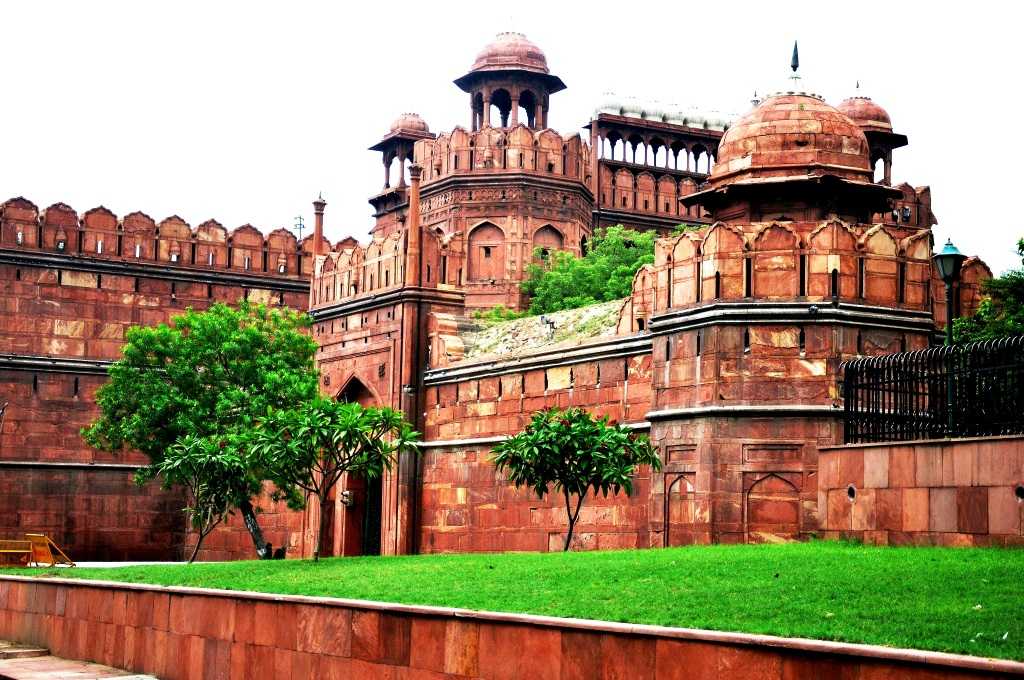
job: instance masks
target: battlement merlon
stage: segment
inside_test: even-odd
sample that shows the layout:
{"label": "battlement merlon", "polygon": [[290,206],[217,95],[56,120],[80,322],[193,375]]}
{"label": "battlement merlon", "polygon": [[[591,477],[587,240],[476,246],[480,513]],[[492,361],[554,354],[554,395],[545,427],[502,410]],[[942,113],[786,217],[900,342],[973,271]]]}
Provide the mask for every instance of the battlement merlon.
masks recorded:
{"label": "battlement merlon", "polygon": [[156,265],[169,272],[201,271],[237,277],[298,281],[307,282],[312,269],[312,235],[299,242],[291,231],[280,227],[266,234],[248,223],[229,231],[216,220],[206,220],[194,228],[175,214],[158,222],[144,212],[136,211],[120,217],[101,205],[80,215],[65,203],[56,203],[41,211],[34,203],[21,196],[0,203],[0,249],[12,257],[17,255],[56,261],[68,260],[101,268],[122,267],[151,269]]}

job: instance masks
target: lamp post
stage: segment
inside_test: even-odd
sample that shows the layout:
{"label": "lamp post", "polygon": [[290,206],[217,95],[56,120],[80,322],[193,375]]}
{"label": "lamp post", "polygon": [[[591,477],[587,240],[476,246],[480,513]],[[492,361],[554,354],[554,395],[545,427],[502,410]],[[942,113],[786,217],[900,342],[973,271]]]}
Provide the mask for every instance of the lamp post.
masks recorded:
{"label": "lamp post", "polygon": [[[959,278],[962,264],[966,257],[952,243],[949,238],[942,251],[933,256],[939,274],[945,284],[946,292],[946,346],[953,346],[953,328],[954,308],[953,285]],[[947,359],[946,394],[946,413],[947,437],[954,437],[955,420],[953,407],[955,390],[954,385],[954,366],[953,357],[950,353]]]}
{"label": "lamp post", "polygon": [[933,256],[940,277],[944,282],[946,290],[946,345],[953,345],[953,316],[954,312],[953,299],[953,286],[959,278],[962,264],[967,258],[952,243],[949,238],[942,251]]}

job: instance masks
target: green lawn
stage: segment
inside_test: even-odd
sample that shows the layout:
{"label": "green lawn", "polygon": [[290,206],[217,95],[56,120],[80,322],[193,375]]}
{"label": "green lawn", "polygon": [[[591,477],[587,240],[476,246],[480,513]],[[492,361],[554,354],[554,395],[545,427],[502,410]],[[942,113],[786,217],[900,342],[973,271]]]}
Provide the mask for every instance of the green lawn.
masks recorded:
{"label": "green lawn", "polygon": [[1024,550],[932,548],[878,548],[830,542],[777,545],[715,546],[655,550],[550,554],[482,554],[328,559],[317,564],[298,560],[48,571],[80,578],[341,597],[676,626],[880,644],[1024,660],[1024,617],[1020,614],[1024,589]]}

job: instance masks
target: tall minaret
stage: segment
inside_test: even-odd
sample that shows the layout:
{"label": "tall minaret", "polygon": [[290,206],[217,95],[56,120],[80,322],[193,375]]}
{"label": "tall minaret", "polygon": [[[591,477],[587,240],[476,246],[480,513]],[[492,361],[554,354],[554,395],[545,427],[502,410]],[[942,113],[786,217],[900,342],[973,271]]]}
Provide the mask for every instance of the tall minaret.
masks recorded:
{"label": "tall minaret", "polygon": [[315,267],[315,258],[321,254],[321,246],[323,239],[323,221],[326,202],[320,193],[317,199],[313,201],[315,219],[314,228],[314,240],[312,252],[314,260],[314,269]]}

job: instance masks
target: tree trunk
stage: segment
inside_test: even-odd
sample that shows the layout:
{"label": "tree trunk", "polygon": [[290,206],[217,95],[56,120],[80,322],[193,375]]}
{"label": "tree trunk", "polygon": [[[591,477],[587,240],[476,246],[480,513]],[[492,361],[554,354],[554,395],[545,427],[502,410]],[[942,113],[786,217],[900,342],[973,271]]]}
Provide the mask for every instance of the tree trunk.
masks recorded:
{"label": "tree trunk", "polygon": [[315,547],[313,555],[313,561],[317,563],[322,550],[325,530],[329,525],[325,520],[332,508],[332,500],[325,495],[319,498],[319,509],[318,524],[316,530],[316,536]]}
{"label": "tree trunk", "polygon": [[570,495],[567,490],[565,493],[566,506],[568,521],[568,530],[563,550],[563,552],[569,551],[570,548],[575,526],[577,522],[585,496],[585,494],[578,495],[578,499],[574,513],[571,509],[570,499]]}
{"label": "tree trunk", "polygon": [[248,499],[244,499],[238,506],[243,518],[245,524],[252,538],[259,559],[272,559],[272,547],[265,540],[259,525],[252,505]]}
{"label": "tree trunk", "polygon": [[192,564],[195,560],[199,550],[202,542],[205,537],[204,533],[200,532],[198,536],[197,542],[188,560],[188,564]]}

